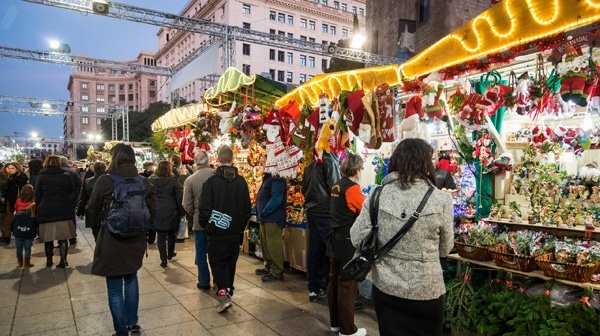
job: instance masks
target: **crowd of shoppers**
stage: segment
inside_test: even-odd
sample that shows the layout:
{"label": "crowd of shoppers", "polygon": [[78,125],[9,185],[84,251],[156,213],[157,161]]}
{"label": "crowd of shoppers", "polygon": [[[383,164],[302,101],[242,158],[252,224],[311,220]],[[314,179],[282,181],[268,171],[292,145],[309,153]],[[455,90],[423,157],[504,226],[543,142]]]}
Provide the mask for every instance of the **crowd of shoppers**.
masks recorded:
{"label": "crowd of shoppers", "polygon": [[[30,160],[27,171],[14,161],[4,165],[0,173],[0,222],[2,226],[2,241],[9,243],[14,235],[18,267],[31,267],[32,246],[36,238],[44,244],[47,268],[53,266],[54,248],[57,241],[60,258],[57,268],[68,267],[68,245],[76,243],[75,215],[85,220],[85,226],[91,229],[96,242],[91,273],[105,278],[115,335],[127,335],[141,331],[138,319],[139,290],[137,272],[141,267],[148,244],[156,241],[163,269],[176,255],[176,235],[186,217],[194,233],[198,290],[209,290],[214,287],[219,304],[216,311],[223,313],[233,305],[234,282],[242,235],[252,212],[248,184],[233,164],[233,151],[226,145],[217,150],[217,169],[209,165],[209,154],[202,150],[195,152],[193,169],[175,157],[155,163],[146,161],[140,174],[137,169],[135,153],[130,145],[118,144],[111,149],[109,164],[99,161],[90,165],[83,177],[65,157],[51,155],[43,160]],[[346,153],[342,164],[334,153],[325,153],[322,161],[310,163],[304,171],[302,183],[309,234],[307,265],[308,297],[311,302],[327,296],[331,331],[344,335],[364,336],[367,332],[353,323],[359,284],[341,276],[342,267],[355,255],[355,249],[371,230],[369,200],[364,197],[359,182],[364,161],[358,154]],[[450,194],[434,189],[417,223],[394,248],[375,263],[370,276],[373,283],[373,300],[381,335],[396,335],[400,329],[405,335],[442,335],[444,285],[440,258],[446,257],[452,247],[452,202]],[[424,140],[406,139],[398,144],[390,159],[389,174],[384,178],[377,210],[379,230],[378,239],[383,245],[407,222],[430,187],[454,189],[452,176],[441,168],[433,149]],[[264,266],[254,271],[264,282],[285,280],[282,231],[287,219],[287,180],[266,172],[256,198],[256,213],[259,224]],[[138,205],[147,209],[148,217],[143,217],[143,230],[121,237],[123,227],[115,227],[110,213],[125,207],[116,195],[122,193],[124,180],[141,181],[138,193],[125,192],[126,197],[137,195],[144,201]],[[141,209],[124,209],[129,216]]]}

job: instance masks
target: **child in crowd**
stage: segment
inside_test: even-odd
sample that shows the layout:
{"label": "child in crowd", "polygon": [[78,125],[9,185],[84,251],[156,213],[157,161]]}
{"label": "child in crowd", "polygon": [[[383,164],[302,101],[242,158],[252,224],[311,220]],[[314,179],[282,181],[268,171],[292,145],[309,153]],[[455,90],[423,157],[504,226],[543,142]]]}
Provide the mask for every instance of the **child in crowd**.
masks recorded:
{"label": "child in crowd", "polygon": [[[35,203],[31,203],[27,208],[22,211],[19,211],[13,216],[11,224],[13,234],[15,238],[15,242],[17,253],[18,266],[20,267],[24,266],[29,268],[34,266],[31,262],[31,249],[33,241],[37,234],[38,224],[36,218],[36,207]],[[25,251],[25,255],[23,259],[23,249]]]}
{"label": "child in crowd", "polygon": [[35,198],[34,189],[32,185],[30,184],[25,184],[21,189],[17,198],[15,205],[15,213],[18,212],[23,211],[29,206],[35,202]]}

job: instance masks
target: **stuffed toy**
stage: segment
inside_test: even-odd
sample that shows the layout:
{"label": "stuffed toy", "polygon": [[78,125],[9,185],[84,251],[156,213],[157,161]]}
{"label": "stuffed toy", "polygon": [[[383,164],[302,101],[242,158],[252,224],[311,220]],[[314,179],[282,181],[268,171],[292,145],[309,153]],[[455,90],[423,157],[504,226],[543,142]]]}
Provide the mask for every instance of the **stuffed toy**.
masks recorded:
{"label": "stuffed toy", "polygon": [[195,138],[193,133],[187,128],[185,132],[186,136],[182,140],[180,144],[180,159],[183,164],[190,164],[190,165],[194,163],[194,159],[196,144]]}
{"label": "stuffed toy", "polygon": [[532,84],[529,74],[525,71],[518,79],[515,89],[513,90],[513,94],[516,98],[515,109],[518,115],[523,115],[527,114],[532,106],[532,102],[530,92],[530,88]]}
{"label": "stuffed toy", "polygon": [[316,130],[312,124],[308,120],[308,115],[312,112],[308,106],[300,115],[297,122],[294,127],[291,131],[291,140],[299,149],[306,150],[312,146],[313,142],[313,138]]}
{"label": "stuffed toy", "polygon": [[589,184],[593,184],[598,185],[598,184],[600,180],[600,170],[597,166],[595,162],[594,163],[588,164],[580,168],[578,175],[582,182]]}
{"label": "stuffed toy", "polygon": [[572,37],[568,37],[569,42],[566,46],[565,60],[557,65],[557,74],[560,75],[561,81],[560,93],[564,101],[573,103],[580,106],[587,106],[587,97],[584,92],[588,78],[588,72],[590,65],[590,61],[588,56],[584,56],[580,47],[575,47],[571,41]]}
{"label": "stuffed toy", "polygon": [[319,125],[322,125],[326,123],[328,119],[332,117],[333,112],[331,103],[329,97],[326,93],[323,93],[319,95],[319,105],[318,109],[319,113],[318,115],[319,117],[318,122],[319,120]]}
{"label": "stuffed toy", "polygon": [[347,108],[344,114],[345,121],[349,129],[356,135],[359,133],[359,127],[362,121],[365,114],[365,108],[362,102],[362,98],[365,96],[364,90],[361,89],[356,91],[348,93],[347,98]]}
{"label": "stuffed toy", "polygon": [[232,130],[233,126],[233,120],[236,106],[236,102],[234,101],[231,106],[228,112],[218,112],[218,113],[221,118],[221,120],[219,124],[219,130],[222,135],[229,133]]}
{"label": "stuffed toy", "polygon": [[379,120],[379,113],[376,113],[376,108],[373,108],[374,104],[374,93],[373,90],[366,92],[361,100],[365,109],[365,113],[359,127],[359,137],[365,144],[368,148],[379,149],[382,143],[382,135]]}
{"label": "stuffed toy", "polygon": [[319,135],[315,144],[315,150],[316,154],[315,156],[318,163],[322,163],[323,152],[331,153],[331,139],[335,133],[335,122],[329,117],[319,131]]}
{"label": "stuffed toy", "polygon": [[406,103],[405,112],[402,121],[400,122],[400,126],[401,138],[406,138],[415,137],[411,135],[421,121],[424,115],[422,105],[422,98],[418,95],[413,95]]}
{"label": "stuffed toy", "polygon": [[479,109],[484,113],[492,117],[504,102],[504,98],[506,94],[511,92],[513,90],[510,87],[502,84],[498,84],[489,87],[486,91],[482,98],[475,106]]}
{"label": "stuffed toy", "polygon": [[423,112],[425,112],[430,120],[436,119],[442,120],[442,118],[445,114],[445,107],[443,102],[441,99],[444,87],[444,85],[440,83],[441,84],[430,83],[423,91],[422,96]]}
{"label": "stuffed toy", "polygon": [[536,126],[532,129],[531,134],[531,139],[530,144],[534,146],[545,144],[552,142],[553,134],[552,130],[548,127]]}
{"label": "stuffed toy", "polygon": [[493,164],[494,158],[491,151],[492,141],[490,133],[485,132],[475,143],[475,150],[473,153],[473,159],[479,159],[481,166],[486,168],[481,171],[489,172],[488,167]]}
{"label": "stuffed toy", "polygon": [[569,128],[563,138],[563,148],[572,150],[573,152],[576,156],[580,156],[583,152],[583,148],[578,140],[579,139],[581,130],[577,128]]}
{"label": "stuffed toy", "polygon": [[489,170],[492,174],[499,175],[512,170],[514,166],[514,161],[512,153],[507,151],[499,155],[493,162]]}
{"label": "stuffed toy", "polygon": [[586,85],[584,92],[588,99],[588,111],[593,114],[597,114],[600,115],[600,77],[596,74]]}
{"label": "stuffed toy", "polygon": [[281,136],[281,128],[276,110],[270,112],[263,126],[266,134],[266,153],[265,172],[267,172],[284,177],[295,178],[297,173],[298,163],[302,156],[302,151],[294,145],[290,145],[286,146],[283,142]]}
{"label": "stuffed toy", "polygon": [[485,125],[484,110],[477,107],[484,101],[484,96],[480,94],[476,93],[471,93],[465,97],[463,104],[458,114],[458,119],[459,123],[469,130],[478,130],[483,129]]}
{"label": "stuffed toy", "polygon": [[260,128],[263,122],[261,113],[263,113],[258,105],[246,105],[243,110],[242,117],[242,129],[244,133],[248,134],[257,129]]}
{"label": "stuffed toy", "polygon": [[378,114],[381,122],[382,138],[382,142],[394,142],[396,135],[395,128],[395,114],[394,93],[392,88],[387,83],[383,83],[376,88],[375,93],[377,98],[376,102]]}

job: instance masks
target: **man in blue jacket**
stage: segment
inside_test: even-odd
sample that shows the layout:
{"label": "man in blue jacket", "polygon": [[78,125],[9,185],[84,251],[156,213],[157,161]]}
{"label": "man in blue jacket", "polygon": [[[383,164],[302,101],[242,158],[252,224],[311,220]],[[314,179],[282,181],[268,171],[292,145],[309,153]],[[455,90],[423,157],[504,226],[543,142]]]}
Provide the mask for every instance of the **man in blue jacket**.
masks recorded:
{"label": "man in blue jacket", "polygon": [[259,190],[256,201],[256,206],[258,218],[260,225],[260,236],[264,262],[264,268],[255,270],[256,274],[262,276],[262,281],[274,281],[283,279],[283,265],[284,263],[283,250],[282,229],[286,222],[287,184],[284,178],[265,173],[262,184]]}

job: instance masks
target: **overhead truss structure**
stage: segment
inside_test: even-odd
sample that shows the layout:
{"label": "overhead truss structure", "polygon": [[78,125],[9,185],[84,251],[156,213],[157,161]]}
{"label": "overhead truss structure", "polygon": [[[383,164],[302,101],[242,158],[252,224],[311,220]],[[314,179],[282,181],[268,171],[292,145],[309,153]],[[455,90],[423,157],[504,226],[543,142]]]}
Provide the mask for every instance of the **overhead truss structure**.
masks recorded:
{"label": "overhead truss structure", "polygon": [[[78,102],[75,103],[62,100],[29,97],[9,96],[0,95],[0,112],[13,113],[17,113],[33,115],[54,116],[92,116],[103,119],[111,119],[112,140],[118,140],[118,129],[119,119],[121,120],[122,128],[122,141],[129,141],[129,130],[128,107],[123,105],[99,104],[84,103]],[[95,112],[82,112],[72,108],[76,106],[101,107],[106,107],[107,112],[103,113]]]}
{"label": "overhead truss structure", "polygon": [[[234,59],[235,41],[247,42],[318,55],[343,59],[370,64],[381,65],[400,63],[399,59],[387,56],[373,54],[360,50],[336,47],[320,43],[302,40],[219,23],[201,19],[183,16],[155,10],[137,7],[115,2],[109,2],[109,12],[105,15],[117,19],[126,20],[158,26],[165,27],[207,35],[214,36],[223,41],[226,58],[224,63],[228,66],[234,65]],[[46,5],[75,11],[83,13],[96,14],[92,9],[92,0],[22,0],[27,2]]]}

